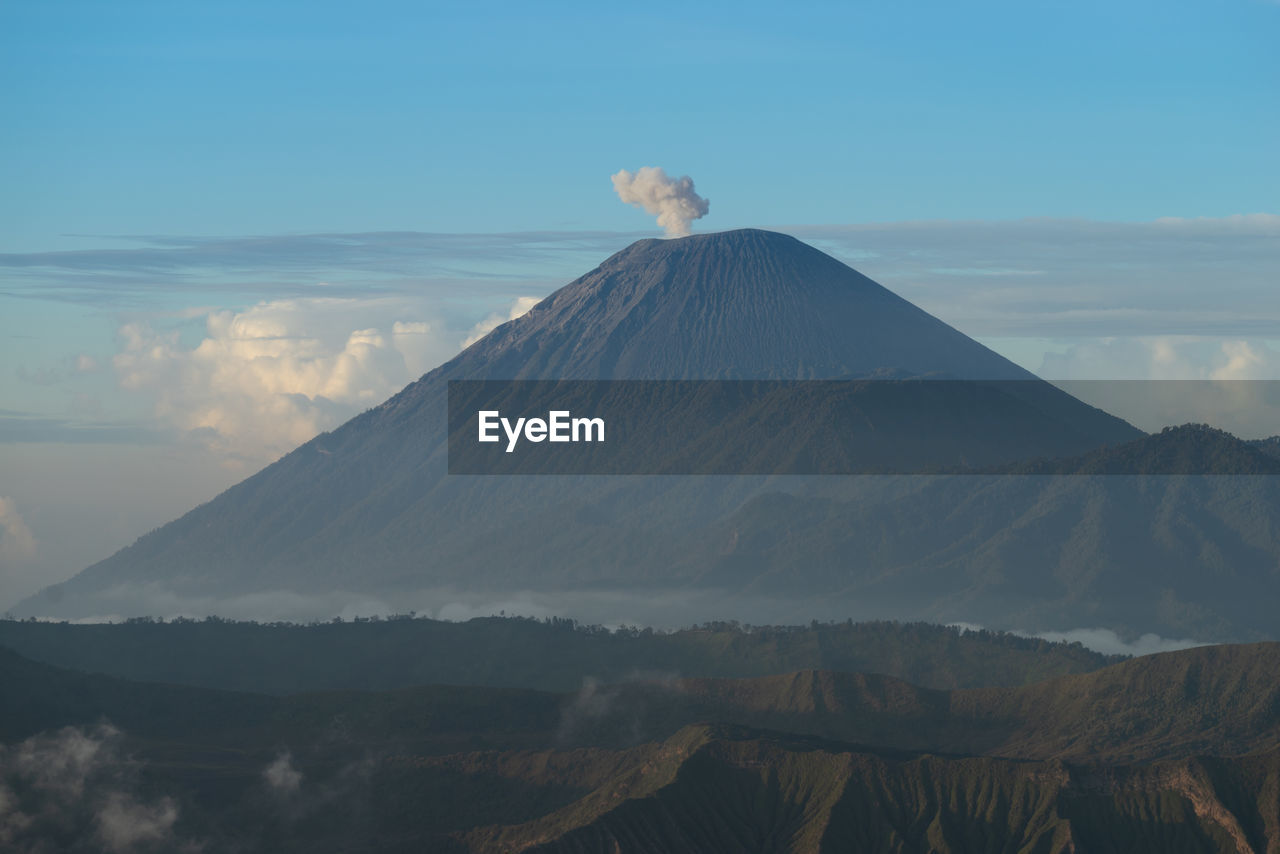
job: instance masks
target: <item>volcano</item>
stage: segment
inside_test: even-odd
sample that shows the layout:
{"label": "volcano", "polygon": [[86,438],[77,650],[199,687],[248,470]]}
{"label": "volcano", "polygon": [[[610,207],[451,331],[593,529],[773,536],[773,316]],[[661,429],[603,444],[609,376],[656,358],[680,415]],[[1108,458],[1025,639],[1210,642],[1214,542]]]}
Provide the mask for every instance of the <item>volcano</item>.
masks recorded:
{"label": "volcano", "polygon": [[[310,441],[221,495],[19,606],[17,613],[68,616],[233,610],[227,602],[270,602],[275,595],[438,607],[423,590],[479,596],[522,591],[551,597],[588,594],[624,601],[636,591],[664,591],[680,600],[701,591],[859,597],[862,589],[894,590],[892,615],[994,619],[1007,612],[1008,598],[987,609],[970,585],[958,599],[969,611],[945,614],[928,590],[956,594],[956,561],[982,553],[992,537],[1017,538],[996,521],[1012,513],[1000,501],[1027,502],[1026,483],[1006,498],[990,493],[986,519],[965,529],[927,522],[953,516],[951,504],[966,506],[955,485],[930,491],[920,478],[618,477],[473,477],[446,474],[446,391],[449,380],[783,380],[935,377],[979,381],[1020,379],[1018,399],[987,432],[990,448],[1017,434],[1020,457],[1069,457],[1143,438],[1140,430],[1061,392],[837,260],[789,236],[755,229],[634,243],[371,410]],[[872,544],[831,537],[833,508],[844,508]],[[812,520],[792,515],[820,495],[824,538],[793,542]],[[1014,586],[1034,601],[1045,584],[1030,564]],[[1034,555],[1063,544],[1004,543],[1002,554]],[[876,509],[892,506],[897,522],[886,528]],[[901,536],[929,544],[926,552],[896,542]],[[893,584],[893,578],[907,579],[915,600]],[[1052,536],[1076,536],[1069,524]]]}
{"label": "volcano", "polygon": [[835,259],[787,235],[757,230],[741,230],[672,240],[642,240],[615,254],[594,270],[549,296],[524,316],[501,327],[427,377],[483,379],[825,379],[893,372],[903,375],[947,374],[966,379],[1031,379],[1030,374]]}

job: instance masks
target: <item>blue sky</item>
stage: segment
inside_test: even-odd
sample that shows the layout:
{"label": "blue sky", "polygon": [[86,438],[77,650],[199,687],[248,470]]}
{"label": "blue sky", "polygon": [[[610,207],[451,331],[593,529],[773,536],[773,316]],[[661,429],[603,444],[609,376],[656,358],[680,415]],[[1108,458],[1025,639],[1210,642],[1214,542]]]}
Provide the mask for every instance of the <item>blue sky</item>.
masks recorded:
{"label": "blue sky", "polygon": [[637,238],[660,234],[649,215],[618,202],[609,175],[650,165],[692,177],[712,207],[694,228],[775,227],[814,243],[1031,369],[1061,377],[1280,377],[1280,54],[1280,3],[1249,0],[1188,2],[774,3],[355,3],[7,2],[0,12],[0,514],[0,603],[67,576],[239,479],[294,444],[390,394],[472,338]]}
{"label": "blue sky", "polygon": [[1178,2],[903,2],[813,3],[785,9],[775,3],[374,3],[10,2],[0,11],[3,105],[11,130],[0,138],[0,181],[7,189],[0,235],[5,250],[68,248],[86,240],[65,234],[241,234],[384,230],[481,231],[638,227],[638,218],[612,201],[606,178],[617,169],[652,163],[693,176],[714,205],[707,226],[1063,216],[1118,220],[1272,211],[1280,186],[1274,151],[1280,131],[1279,5],[1253,0]]}

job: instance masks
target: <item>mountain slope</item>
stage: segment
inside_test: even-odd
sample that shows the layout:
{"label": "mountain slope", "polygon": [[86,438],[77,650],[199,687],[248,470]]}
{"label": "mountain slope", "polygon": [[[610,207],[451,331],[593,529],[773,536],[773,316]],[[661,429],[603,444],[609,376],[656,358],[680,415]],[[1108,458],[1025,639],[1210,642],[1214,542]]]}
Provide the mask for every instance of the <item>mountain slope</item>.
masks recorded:
{"label": "mountain slope", "polygon": [[1032,379],[1032,375],[833,258],[786,235],[753,229],[667,240],[641,240],[609,258],[596,269],[553,294],[521,318],[501,326],[441,368],[448,376],[478,379],[824,379],[881,374],[911,376],[940,373],[967,379]]}
{"label": "mountain slope", "polygon": [[[834,259],[785,235],[748,230],[631,245],[378,407],[313,440],[220,496],[18,608],[23,613],[80,615],[147,612],[158,599],[226,598],[267,590],[383,593],[441,586],[552,589],[593,584],[620,587],[671,562],[658,531],[696,528],[735,507],[757,487],[743,478],[726,483],[614,481],[587,485],[542,478],[503,483],[445,475],[444,396],[447,380],[463,378],[787,379],[937,375],[974,379],[1022,380],[1014,406],[1034,423],[1062,425],[1062,434],[1022,448],[1039,456],[1073,452],[1139,435],[1132,427],[1055,389]],[[485,548],[499,534],[532,525],[542,529],[542,549],[531,554],[527,537],[512,554]],[[581,553],[605,526],[616,529],[609,548],[623,557],[602,567]],[[586,505],[618,507],[613,515],[583,520],[562,502],[569,486]],[[557,578],[534,568],[550,564],[568,567]],[[1019,431],[1016,416],[1005,429]]]}

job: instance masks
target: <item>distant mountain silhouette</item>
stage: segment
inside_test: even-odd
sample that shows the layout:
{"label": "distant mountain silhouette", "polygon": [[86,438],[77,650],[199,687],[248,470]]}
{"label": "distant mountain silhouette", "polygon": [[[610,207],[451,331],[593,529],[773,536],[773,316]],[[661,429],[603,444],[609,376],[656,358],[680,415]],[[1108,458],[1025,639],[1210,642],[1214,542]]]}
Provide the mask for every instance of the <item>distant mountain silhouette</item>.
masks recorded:
{"label": "distant mountain silhouette", "polygon": [[1132,488],[1141,499],[1112,495],[1086,478],[1005,478],[995,485],[969,478],[561,477],[490,478],[447,475],[444,440],[446,383],[456,379],[747,379],[944,378],[1024,382],[999,411],[964,395],[936,418],[939,441],[961,442],[985,463],[1080,457],[1141,438],[1141,431],[1052,387],[838,261],[784,234],[747,230],[632,244],[379,406],[320,436],[209,502],[20,606],[16,613],[75,616],[191,611],[250,594],[348,594],[399,602],[423,590],[639,593],[716,589],[719,612],[702,618],[737,616],[733,597],[744,593],[795,607],[768,620],[805,619],[806,597],[830,609],[857,606],[857,617],[942,617],[1008,628],[1069,628],[1084,625],[1240,639],[1275,636],[1274,618],[1260,614],[1256,592],[1272,589],[1277,555],[1271,486],[1231,484],[1181,486],[1158,478]]}
{"label": "distant mountain silhouette", "polygon": [[[917,617],[941,620],[973,620],[1010,629],[1108,627],[1124,632],[1207,639],[1272,638],[1280,635],[1280,619],[1272,605],[1280,596],[1280,462],[1249,443],[1204,425],[1185,425],[1077,457],[1034,461],[973,475],[884,479],[874,501],[864,492],[856,495],[770,492],[755,496],[715,525],[680,543],[689,566],[701,568],[703,585],[741,578],[739,586],[776,596],[801,581],[848,599],[893,603]],[[824,574],[818,568],[832,566],[831,556],[855,552],[861,559]]]}

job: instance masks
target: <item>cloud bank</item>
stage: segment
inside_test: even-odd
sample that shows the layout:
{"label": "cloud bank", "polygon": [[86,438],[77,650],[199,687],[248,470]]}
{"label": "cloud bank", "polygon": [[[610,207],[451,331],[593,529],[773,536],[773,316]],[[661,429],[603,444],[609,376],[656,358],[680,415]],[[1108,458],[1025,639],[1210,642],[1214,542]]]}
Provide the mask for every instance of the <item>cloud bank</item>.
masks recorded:
{"label": "cloud bank", "polygon": [[660,167],[641,167],[636,173],[623,169],[611,176],[614,189],[622,202],[641,208],[657,217],[657,224],[663,227],[668,237],[679,237],[689,235],[693,221],[706,215],[709,210],[709,201],[696,194],[693,181],[688,175],[672,179]]}

